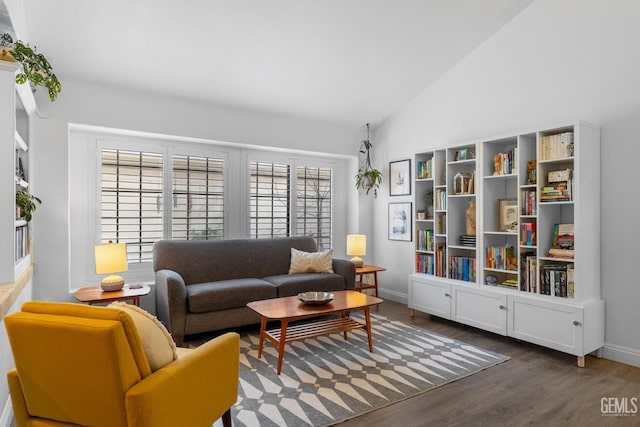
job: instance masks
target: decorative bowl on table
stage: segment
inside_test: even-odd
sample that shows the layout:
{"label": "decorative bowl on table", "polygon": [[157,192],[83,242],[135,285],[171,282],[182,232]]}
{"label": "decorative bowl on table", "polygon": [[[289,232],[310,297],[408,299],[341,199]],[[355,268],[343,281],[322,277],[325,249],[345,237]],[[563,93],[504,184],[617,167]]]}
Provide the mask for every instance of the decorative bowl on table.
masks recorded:
{"label": "decorative bowl on table", "polygon": [[309,292],[298,293],[298,299],[304,303],[310,305],[322,305],[328,303],[334,299],[334,294],[327,292],[320,292],[313,291]]}

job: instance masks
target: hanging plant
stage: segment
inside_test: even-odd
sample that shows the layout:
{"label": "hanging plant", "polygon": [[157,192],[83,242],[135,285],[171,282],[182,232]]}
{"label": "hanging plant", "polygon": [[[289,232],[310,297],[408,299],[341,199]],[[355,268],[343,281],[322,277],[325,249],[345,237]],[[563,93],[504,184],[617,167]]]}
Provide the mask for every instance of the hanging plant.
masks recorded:
{"label": "hanging plant", "polygon": [[372,167],[371,162],[371,155],[372,145],[369,136],[370,126],[367,122],[367,139],[362,141],[360,148],[360,153],[364,155],[364,165],[359,170],[355,177],[356,181],[356,188],[365,190],[367,195],[372,188],[374,191],[374,197],[377,197],[377,190],[382,180],[382,172]]}
{"label": "hanging plant", "polygon": [[29,81],[34,86],[41,86],[47,88],[49,97],[52,102],[56,100],[57,96],[61,91],[61,84],[54,73],[52,68],[49,62],[43,54],[36,52],[36,47],[31,47],[26,43],[19,40],[14,41],[10,34],[4,32],[0,37],[0,59],[11,61],[13,60],[21,63],[23,70],[16,74],[16,83],[23,84]]}

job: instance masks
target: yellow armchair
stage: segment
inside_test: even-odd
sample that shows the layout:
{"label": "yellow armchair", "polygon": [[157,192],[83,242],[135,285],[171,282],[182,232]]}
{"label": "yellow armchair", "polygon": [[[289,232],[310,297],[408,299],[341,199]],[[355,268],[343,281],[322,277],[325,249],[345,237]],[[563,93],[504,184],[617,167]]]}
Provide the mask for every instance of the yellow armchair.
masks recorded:
{"label": "yellow armchair", "polygon": [[231,427],[230,407],[237,401],[239,370],[239,336],[235,333],[224,334],[194,349],[179,349],[178,359],[152,373],[133,321],[129,315],[117,309],[65,303],[28,302],[22,306],[22,311],[8,316],[4,320],[16,365],[8,374],[9,386],[17,427],[74,426],[116,427],[122,426],[151,427],[200,426],[209,427],[221,416],[225,427]]}

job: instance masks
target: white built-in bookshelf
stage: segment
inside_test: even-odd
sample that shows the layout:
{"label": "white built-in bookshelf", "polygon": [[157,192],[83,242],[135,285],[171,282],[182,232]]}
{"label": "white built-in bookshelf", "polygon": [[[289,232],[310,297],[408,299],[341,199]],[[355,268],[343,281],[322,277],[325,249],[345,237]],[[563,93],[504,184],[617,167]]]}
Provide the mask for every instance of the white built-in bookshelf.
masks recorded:
{"label": "white built-in bookshelf", "polygon": [[0,162],[0,195],[3,201],[0,211],[0,283],[15,283],[31,265],[30,246],[30,227],[24,219],[18,218],[15,202],[15,195],[18,188],[29,188],[29,154],[30,132],[30,117],[36,109],[35,102],[29,84],[15,85],[15,75],[19,68],[19,63],[0,61],[0,91],[3,95],[0,100],[0,145],[1,149]]}
{"label": "white built-in bookshelf", "polygon": [[415,272],[409,276],[409,308],[566,352],[578,356],[578,364],[584,366],[584,356],[604,346],[604,304],[600,294],[600,149],[599,127],[581,122],[427,150],[415,154],[415,227],[416,233]]}

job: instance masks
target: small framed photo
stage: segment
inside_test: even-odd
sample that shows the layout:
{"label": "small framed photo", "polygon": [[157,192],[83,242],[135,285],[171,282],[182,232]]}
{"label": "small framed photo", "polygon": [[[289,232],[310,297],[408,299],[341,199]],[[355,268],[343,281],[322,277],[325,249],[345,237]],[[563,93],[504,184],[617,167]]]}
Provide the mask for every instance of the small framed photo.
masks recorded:
{"label": "small framed photo", "polygon": [[411,195],[411,159],[395,161],[389,163],[389,180],[390,196],[394,196]]}
{"label": "small framed photo", "polygon": [[412,241],[412,203],[408,202],[409,203],[389,203],[388,214],[388,232],[389,240]]}
{"label": "small framed photo", "polygon": [[517,199],[497,199],[498,208],[497,211],[498,215],[497,222],[497,231],[518,232],[518,214]]}
{"label": "small framed photo", "polygon": [[467,153],[467,148],[463,148],[456,151],[455,159],[456,161],[467,160],[468,152]]}

